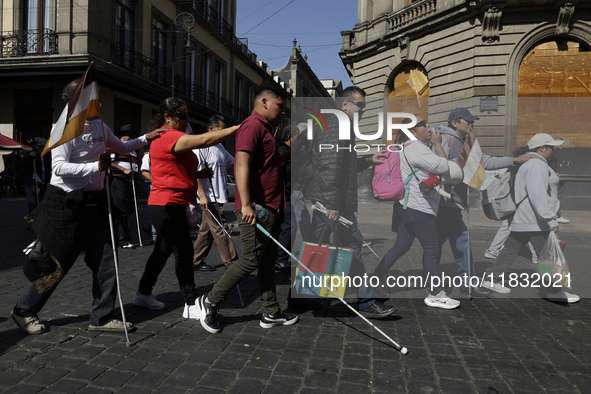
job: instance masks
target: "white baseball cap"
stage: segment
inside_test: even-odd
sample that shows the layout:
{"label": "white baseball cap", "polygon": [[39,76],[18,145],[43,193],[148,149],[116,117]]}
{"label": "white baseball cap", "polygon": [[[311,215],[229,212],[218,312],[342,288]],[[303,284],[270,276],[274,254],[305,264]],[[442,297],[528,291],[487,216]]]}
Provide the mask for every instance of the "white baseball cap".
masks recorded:
{"label": "white baseball cap", "polygon": [[543,146],[558,146],[563,144],[565,142],[562,140],[558,140],[554,139],[551,135],[544,133],[538,133],[533,136],[527,143],[528,148],[531,149],[537,148]]}

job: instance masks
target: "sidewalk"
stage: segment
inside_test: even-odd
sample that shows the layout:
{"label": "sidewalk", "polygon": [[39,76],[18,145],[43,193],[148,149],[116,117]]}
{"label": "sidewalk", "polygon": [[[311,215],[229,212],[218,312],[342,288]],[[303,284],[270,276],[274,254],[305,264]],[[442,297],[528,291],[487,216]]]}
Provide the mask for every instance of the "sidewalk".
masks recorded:
{"label": "sidewalk", "polygon": [[[35,238],[20,219],[27,206],[25,199],[0,199],[0,244],[2,248],[0,286],[0,391],[12,393],[262,393],[587,393],[591,377],[591,302],[585,298],[576,304],[560,305],[538,298],[461,299],[462,306],[455,310],[434,309],[424,305],[425,290],[417,289],[415,295],[390,300],[400,308],[392,319],[372,322],[410,352],[404,357],[376,331],[337,302],[322,311],[301,311],[301,320],[297,325],[266,330],[259,327],[261,307],[256,276],[252,274],[239,285],[246,305],[241,308],[235,291],[221,307],[223,317],[221,334],[208,334],[196,320],[186,320],[181,317],[183,305],[171,260],[162,272],[153,294],[167,305],[163,311],[152,311],[132,306],[131,301],[152,246],[119,251],[123,303],[127,317],[138,329],[129,335],[134,346],[127,348],[123,335],[87,331],[91,298],[91,274],[80,257],[39,315],[52,331],[38,336],[26,336],[18,331],[9,317],[11,309],[28,284],[22,272],[22,248]],[[360,206],[360,230],[381,257],[393,243],[395,235],[389,231],[391,206]],[[483,231],[472,242],[477,269],[488,268],[492,261],[481,257],[497,226],[473,209],[470,216],[473,232]],[[591,218],[587,212],[563,212],[572,223],[564,226],[564,233],[588,238]],[[394,272],[420,272],[422,252],[418,243],[396,264]],[[573,238],[567,249],[569,258],[588,263],[591,245]],[[222,267],[211,273],[195,273],[195,280],[201,293],[207,292],[223,273]],[[290,280],[287,274],[277,274],[278,296],[285,303]],[[445,246],[441,266],[446,272],[457,272],[449,247]],[[529,273],[535,266],[520,257],[513,269]],[[365,247],[364,260],[370,268],[380,261]],[[218,265],[220,260],[215,246],[207,263]],[[140,219],[145,222],[145,205],[140,205]],[[237,230],[233,237],[239,241]]]}

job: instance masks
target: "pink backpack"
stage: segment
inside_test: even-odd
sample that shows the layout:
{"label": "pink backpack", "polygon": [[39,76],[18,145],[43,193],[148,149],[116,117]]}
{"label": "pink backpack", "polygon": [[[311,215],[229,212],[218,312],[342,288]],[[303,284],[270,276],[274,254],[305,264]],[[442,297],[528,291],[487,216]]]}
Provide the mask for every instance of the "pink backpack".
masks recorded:
{"label": "pink backpack", "polygon": [[385,152],[388,156],[385,160],[384,164],[375,165],[372,181],[372,193],[374,198],[379,201],[394,201],[404,198],[405,186],[406,186],[402,179],[400,167],[400,154],[396,152]]}
{"label": "pink backpack", "polygon": [[[374,166],[374,174],[372,180],[372,193],[374,198],[379,201],[395,201],[405,198],[405,194],[408,189],[408,185],[413,176],[420,169],[417,167],[413,168],[406,180],[403,181],[400,166],[400,153],[387,151],[386,154],[388,155],[383,164]],[[411,141],[403,145],[406,147]]]}

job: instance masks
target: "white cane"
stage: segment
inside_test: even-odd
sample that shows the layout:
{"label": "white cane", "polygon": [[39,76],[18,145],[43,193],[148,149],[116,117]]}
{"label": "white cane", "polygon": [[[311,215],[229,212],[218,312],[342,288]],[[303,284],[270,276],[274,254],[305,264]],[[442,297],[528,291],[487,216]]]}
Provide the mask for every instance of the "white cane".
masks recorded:
{"label": "white cane", "polygon": [[[118,266],[118,256],[116,248],[113,219],[111,201],[111,197],[109,175],[110,170],[107,171],[106,178],[107,202],[108,208],[108,212],[110,231],[114,261],[117,289],[120,307],[126,339],[126,346],[129,347],[133,346],[129,339],[125,313],[124,308],[122,301],[121,295],[119,275]],[[106,140],[104,130],[104,126],[101,115],[101,126],[103,135],[103,139],[105,146],[105,153],[107,149],[106,144]]]}
{"label": "white cane", "polygon": [[137,227],[138,236],[140,247],[143,247],[142,238],[140,230],[139,213],[138,209],[136,192],[135,181],[135,174],[133,170],[133,164],[136,164],[135,163],[132,156],[132,177],[131,175],[133,194],[134,200],[135,212]]}
{"label": "white cane", "polygon": [[[403,355],[408,353],[408,349],[400,345],[393,340],[381,330],[362,315],[356,310],[352,307],[342,298],[335,292],[331,288],[327,287],[328,290],[346,306],[365,321],[367,323],[381,334],[393,344]],[[257,220],[256,227],[268,237],[272,240],[287,253],[302,267],[309,273],[313,275],[318,280],[322,281],[322,279],[320,278],[310,270],[298,259],[288,250],[276,240],[270,234]]]}

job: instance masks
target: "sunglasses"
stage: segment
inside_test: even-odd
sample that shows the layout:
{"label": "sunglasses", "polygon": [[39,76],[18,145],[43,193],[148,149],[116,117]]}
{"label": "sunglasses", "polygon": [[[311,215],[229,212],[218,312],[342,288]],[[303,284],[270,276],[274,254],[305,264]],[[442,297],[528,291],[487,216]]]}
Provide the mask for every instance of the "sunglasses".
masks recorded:
{"label": "sunglasses", "polygon": [[463,119],[464,121],[470,125],[473,125],[474,123],[474,121],[470,121]]}
{"label": "sunglasses", "polygon": [[178,113],[176,114],[176,118],[178,118],[180,120],[186,121],[189,117],[190,116],[189,113],[184,114],[180,113]]}
{"label": "sunglasses", "polygon": [[427,123],[425,120],[421,120],[423,121],[418,122],[412,129],[420,127],[426,127]]}
{"label": "sunglasses", "polygon": [[364,109],[366,107],[366,103],[363,101],[358,101],[346,100],[352,103],[356,106],[361,109]]}

